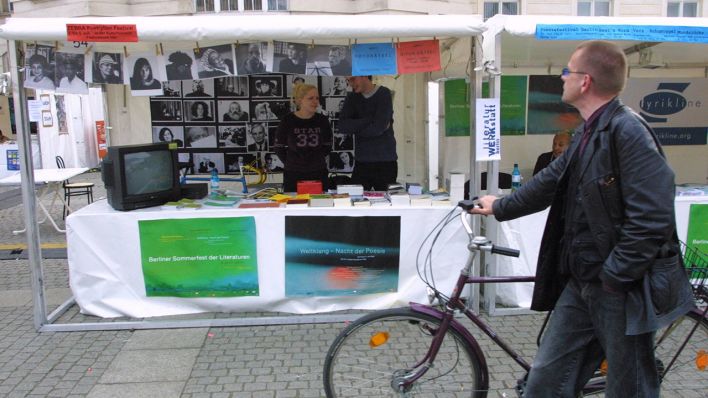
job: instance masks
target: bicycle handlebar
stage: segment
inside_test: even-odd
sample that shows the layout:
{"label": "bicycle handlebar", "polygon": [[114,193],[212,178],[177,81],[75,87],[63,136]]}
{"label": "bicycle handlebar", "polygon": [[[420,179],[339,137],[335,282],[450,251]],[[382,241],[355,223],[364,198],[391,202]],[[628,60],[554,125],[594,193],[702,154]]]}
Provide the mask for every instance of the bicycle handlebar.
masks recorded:
{"label": "bicycle handlebar", "polygon": [[491,251],[492,253],[499,254],[512,257],[519,257],[520,253],[520,251],[518,250],[500,246],[496,245],[492,245]]}
{"label": "bicycle handlebar", "polygon": [[477,205],[474,200],[465,200],[458,202],[458,206],[464,210],[460,215],[460,218],[467,233],[473,238],[472,242],[477,246],[479,250],[490,251],[494,254],[498,254],[513,257],[519,257],[520,251],[518,250],[496,245],[494,245],[484,237],[478,237],[474,235],[474,232],[467,219],[468,211]]}

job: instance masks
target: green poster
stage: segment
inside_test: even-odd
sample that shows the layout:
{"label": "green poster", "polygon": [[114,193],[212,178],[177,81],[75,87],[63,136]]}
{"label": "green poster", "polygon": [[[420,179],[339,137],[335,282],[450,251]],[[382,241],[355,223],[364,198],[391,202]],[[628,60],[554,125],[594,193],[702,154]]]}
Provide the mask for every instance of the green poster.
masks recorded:
{"label": "green poster", "polygon": [[[501,135],[524,135],[526,123],[526,110],[527,76],[501,76],[501,95],[500,99],[501,111]],[[445,115],[446,136],[468,136],[470,127],[468,94],[469,86],[463,79],[445,81]],[[485,81],[482,88],[482,97],[489,98],[489,85]]]}
{"label": "green poster", "polygon": [[449,137],[458,136],[469,136],[470,131],[470,115],[469,92],[469,84],[463,79],[456,79],[454,80],[448,80],[444,82],[445,102],[444,100],[445,120],[445,135]]}
{"label": "green poster", "polygon": [[253,217],[235,217],[233,218],[200,218],[147,220],[139,221],[140,246],[143,274],[145,282],[146,296],[165,296],[194,298],[203,297],[259,296],[255,221]]}
{"label": "green poster", "polygon": [[500,100],[501,110],[501,135],[524,135],[526,123],[526,104],[527,82],[527,76],[501,76],[501,96]]}
{"label": "green poster", "polygon": [[[705,267],[705,262],[708,257],[708,204],[691,204],[689,212],[689,216],[686,242],[687,248],[687,254],[684,259],[687,263],[686,266],[695,266],[699,264],[689,264],[693,257],[700,257],[695,259],[696,262],[702,262]],[[690,251],[694,250],[698,252],[698,256],[690,256]]]}

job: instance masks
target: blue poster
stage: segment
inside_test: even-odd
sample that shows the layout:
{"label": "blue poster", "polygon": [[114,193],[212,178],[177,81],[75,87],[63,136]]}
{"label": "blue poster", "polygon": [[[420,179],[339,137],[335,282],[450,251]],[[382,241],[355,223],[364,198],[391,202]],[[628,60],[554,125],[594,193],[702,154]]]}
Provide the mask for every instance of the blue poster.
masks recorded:
{"label": "blue poster", "polygon": [[593,39],[616,40],[628,40],[660,42],[708,43],[708,27],[692,26],[668,26],[646,25],[576,25],[554,24],[538,24],[536,28],[536,38],[540,40],[586,40]]}
{"label": "blue poster", "polygon": [[400,252],[400,216],[363,217],[329,216],[285,216],[285,293],[286,297],[345,296],[397,292],[398,283]]}
{"label": "blue poster", "polygon": [[7,162],[7,170],[10,170],[15,171],[20,170],[19,155],[19,154],[18,150],[10,149],[9,148],[6,152]]}
{"label": "blue poster", "polygon": [[393,43],[368,43],[366,44],[355,44],[352,49],[352,58],[353,62],[352,71],[352,75],[356,76],[379,75],[393,75],[397,74],[396,53]]}

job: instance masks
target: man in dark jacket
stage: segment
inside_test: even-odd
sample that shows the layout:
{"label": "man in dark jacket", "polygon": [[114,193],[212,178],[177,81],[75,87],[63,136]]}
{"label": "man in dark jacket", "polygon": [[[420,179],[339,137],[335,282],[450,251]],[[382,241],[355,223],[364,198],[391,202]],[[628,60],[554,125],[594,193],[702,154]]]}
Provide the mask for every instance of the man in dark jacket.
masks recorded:
{"label": "man in dark jacket", "polygon": [[[577,108],[585,122],[577,130],[568,150],[512,195],[499,199],[490,195],[480,198],[480,208],[471,212],[494,216],[500,221],[512,219],[551,207],[540,250],[532,306],[534,310],[554,310],[528,377],[524,397],[575,397],[605,357],[608,364],[606,396],[610,398],[647,398],[659,396],[659,380],[653,354],[653,332],[689,310],[692,305],[690,286],[678,258],[674,214],[674,176],[653,133],[641,118],[621,103],[617,97],[624,87],[627,73],[627,60],[621,48],[606,41],[589,41],[578,46],[563,71],[563,101]],[[664,277],[674,286],[646,286],[661,269],[668,269]]]}
{"label": "man in dark jacket", "polygon": [[357,76],[348,78],[352,91],[346,97],[340,114],[339,127],[339,133],[355,136],[355,152],[357,157],[352,176],[352,183],[363,185],[364,190],[384,191],[388,189],[388,185],[396,182],[398,169],[397,160],[396,143],[393,127],[393,105],[391,92],[388,88],[373,84],[371,76]]}

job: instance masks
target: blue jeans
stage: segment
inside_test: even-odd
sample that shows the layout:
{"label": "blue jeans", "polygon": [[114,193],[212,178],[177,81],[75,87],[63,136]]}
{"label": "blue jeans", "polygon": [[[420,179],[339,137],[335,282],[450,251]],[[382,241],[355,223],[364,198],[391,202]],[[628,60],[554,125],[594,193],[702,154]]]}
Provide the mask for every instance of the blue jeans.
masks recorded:
{"label": "blue jeans", "polygon": [[554,309],[529,375],[523,398],[550,397],[576,397],[606,356],[608,368],[606,398],[646,398],[659,397],[659,381],[653,351],[654,333],[629,336],[625,334],[625,293],[611,293],[604,290],[600,283],[581,282],[571,279],[566,286]]}

